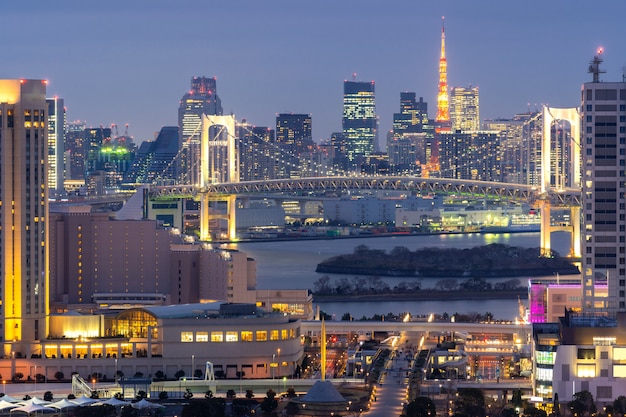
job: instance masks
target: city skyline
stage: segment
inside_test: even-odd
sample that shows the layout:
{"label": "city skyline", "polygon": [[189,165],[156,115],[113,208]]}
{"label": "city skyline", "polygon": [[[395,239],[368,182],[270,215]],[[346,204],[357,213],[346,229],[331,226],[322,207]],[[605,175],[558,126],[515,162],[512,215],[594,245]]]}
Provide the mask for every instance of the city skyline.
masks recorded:
{"label": "city skyline", "polygon": [[402,93],[410,90],[430,104],[430,118],[435,118],[441,26],[441,17],[446,16],[446,53],[448,61],[448,83],[450,87],[479,86],[481,97],[481,119],[511,117],[516,113],[539,109],[543,103],[555,107],[580,106],[580,86],[591,79],[586,70],[598,47],[605,49],[602,81],[620,80],[626,59],[625,28],[620,23],[626,4],[604,1],[594,7],[612,13],[595,13],[586,5],[533,2],[503,5],[494,1],[482,1],[479,5],[451,1],[442,5],[398,3],[388,5],[373,1],[332,3],[327,1],[296,5],[281,0],[263,4],[247,1],[209,5],[203,14],[200,1],[120,3],[91,4],[70,0],[57,4],[35,1],[35,12],[12,4],[5,5],[2,22],[3,38],[13,40],[6,45],[7,60],[2,78],[41,78],[49,80],[48,95],[64,98],[69,121],[82,120],[89,126],[129,125],[129,132],[137,143],[152,139],[162,126],[177,125],[177,107],[193,76],[216,77],[225,113],[258,126],[272,126],[278,113],[312,114],[313,139],[318,142],[341,130],[342,84],[356,73],[356,80],[376,82],[376,112],[379,118],[379,143],[383,149]]}

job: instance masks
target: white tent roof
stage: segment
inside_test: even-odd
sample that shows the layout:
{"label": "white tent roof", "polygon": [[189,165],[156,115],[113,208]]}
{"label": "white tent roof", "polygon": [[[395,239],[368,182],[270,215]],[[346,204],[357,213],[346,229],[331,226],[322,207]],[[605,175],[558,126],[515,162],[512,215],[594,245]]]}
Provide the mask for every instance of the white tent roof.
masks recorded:
{"label": "white tent roof", "polygon": [[49,404],[48,407],[54,407],[52,408],[62,409],[74,407],[78,407],[79,405],[78,404],[73,402],[66,399],[62,399],[62,400]]}

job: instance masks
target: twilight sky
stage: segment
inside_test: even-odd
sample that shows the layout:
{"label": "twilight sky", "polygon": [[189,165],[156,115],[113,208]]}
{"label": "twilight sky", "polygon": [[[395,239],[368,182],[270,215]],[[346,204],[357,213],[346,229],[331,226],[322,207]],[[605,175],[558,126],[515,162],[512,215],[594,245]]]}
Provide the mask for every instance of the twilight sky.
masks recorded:
{"label": "twilight sky", "polygon": [[453,1],[399,0],[149,0],[57,0],[34,0],[27,2],[4,2],[0,8],[0,32],[3,57],[0,78],[40,78],[49,80],[48,95],[64,98],[69,121],[82,120],[91,126],[118,124],[122,134],[126,122],[137,143],[150,139],[165,125],[176,125],[179,99],[189,89],[191,76],[216,76],[224,111],[258,126],[274,126],[277,112],[312,113],[314,139],[318,142],[341,128],[343,81],[357,72],[357,80],[376,81],[376,101],[380,124],[379,140],[383,148],[394,112],[398,112],[400,91],[413,91],[429,103],[429,117],[435,118],[441,26],[441,16],[445,16],[449,86],[479,86],[481,119],[512,116],[516,113],[537,109],[544,103],[556,107],[578,107],[581,83],[592,80],[586,70],[598,47],[604,47],[603,81],[621,81],[626,59],[626,3],[622,0],[577,1],[553,0],[504,1],[500,0]]}

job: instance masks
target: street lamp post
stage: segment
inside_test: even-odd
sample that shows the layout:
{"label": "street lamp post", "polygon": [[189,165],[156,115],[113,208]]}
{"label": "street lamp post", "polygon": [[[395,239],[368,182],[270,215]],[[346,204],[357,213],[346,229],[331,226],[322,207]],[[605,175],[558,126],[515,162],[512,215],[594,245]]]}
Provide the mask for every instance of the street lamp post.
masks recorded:
{"label": "street lamp post", "polygon": [[195,363],[194,365],[195,360],[195,356],[196,355],[192,354],[191,359],[192,360],[191,365],[191,375],[190,375],[192,380],[193,380],[195,375],[194,371]]}
{"label": "street lamp post", "polygon": [[275,368],[275,354],[272,354],[272,361],[270,365],[272,372],[272,379],[274,379],[275,375],[274,366]]}
{"label": "street lamp post", "polygon": [[118,362],[117,358],[114,359],[115,363],[115,372],[114,379],[116,386],[118,383]]}

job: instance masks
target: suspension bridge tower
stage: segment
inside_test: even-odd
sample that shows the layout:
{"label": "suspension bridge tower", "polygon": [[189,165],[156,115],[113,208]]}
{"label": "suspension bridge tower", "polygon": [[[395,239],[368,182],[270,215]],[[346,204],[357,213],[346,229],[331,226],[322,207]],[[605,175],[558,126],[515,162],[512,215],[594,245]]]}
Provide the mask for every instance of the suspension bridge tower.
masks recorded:
{"label": "suspension bridge tower", "polygon": [[[235,207],[236,195],[217,195],[206,193],[206,187],[211,184],[229,182],[239,182],[239,165],[237,161],[235,119],[234,115],[220,116],[203,114],[201,131],[200,192],[201,199],[200,222],[200,240],[207,241],[211,240],[210,226],[212,222],[226,221],[227,227],[227,236],[229,240],[234,240],[236,236]],[[226,210],[219,210],[216,205],[221,202],[226,204]]]}
{"label": "suspension bridge tower", "polygon": [[[570,219],[569,224],[553,224],[551,218],[552,206],[549,195],[566,187],[581,188],[580,120],[580,114],[578,108],[554,108],[543,105],[543,126],[541,152],[541,198],[539,202],[541,213],[541,224],[540,245],[542,254],[547,255],[551,253],[551,232],[561,230],[570,232],[570,257],[581,258],[581,230],[580,207],[576,206],[567,207],[570,211]],[[569,129],[564,129],[565,125],[557,123],[565,120],[569,125]]]}

